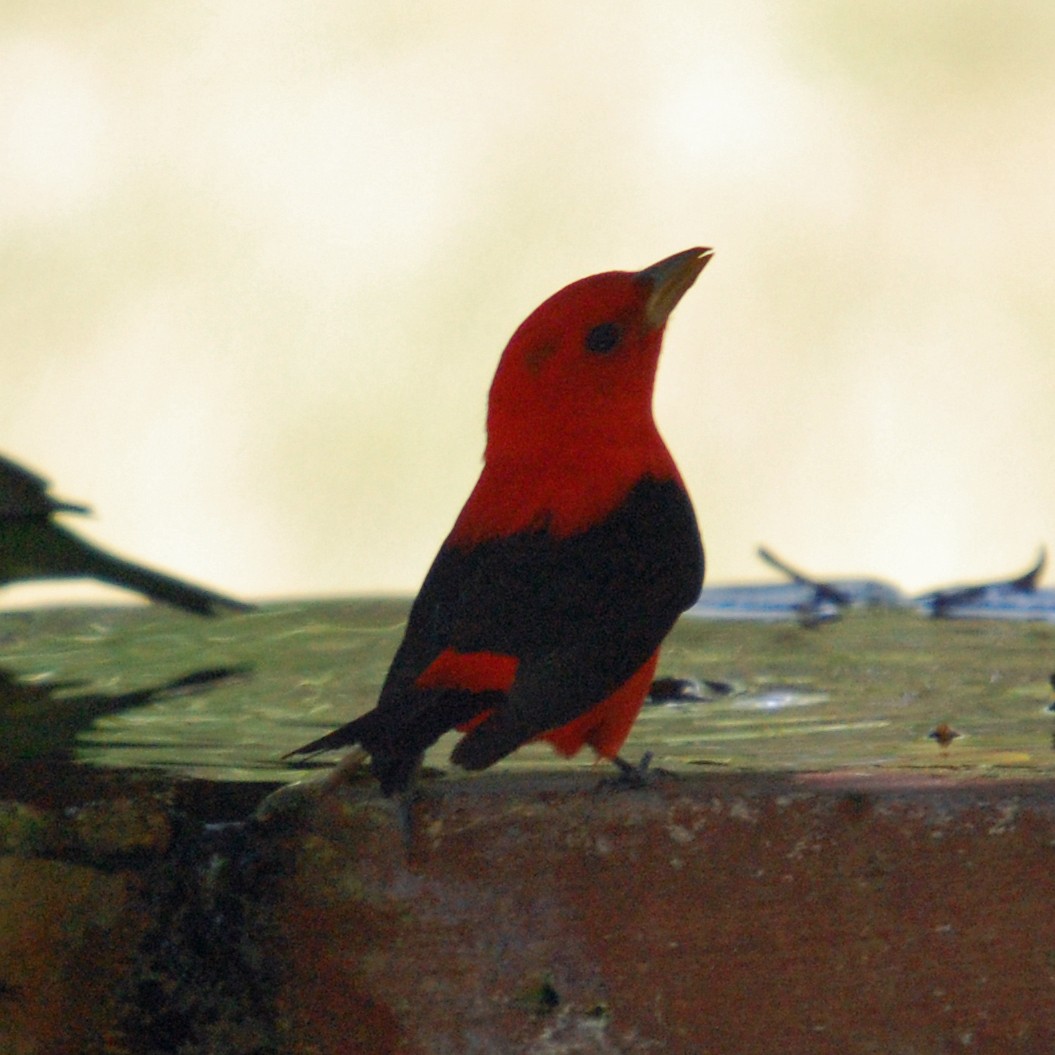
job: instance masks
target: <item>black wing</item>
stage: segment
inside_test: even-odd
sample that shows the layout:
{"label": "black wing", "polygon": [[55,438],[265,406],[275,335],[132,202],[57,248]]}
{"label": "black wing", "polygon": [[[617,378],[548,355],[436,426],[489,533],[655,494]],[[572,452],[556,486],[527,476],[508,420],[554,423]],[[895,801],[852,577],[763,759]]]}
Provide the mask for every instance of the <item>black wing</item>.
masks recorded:
{"label": "black wing", "polygon": [[518,560],[499,560],[493,577],[486,555],[476,573],[484,582],[493,582],[501,567],[512,565],[491,605],[463,604],[452,629],[453,646],[467,651],[482,647],[516,654],[520,659],[517,677],[507,699],[458,745],[453,760],[469,768],[484,768],[540,733],[575,719],[605,698],[635,672],[658,647],[681,613],[698,599],[703,577],[703,550],[690,501],[679,483],[645,478],[607,519],[582,534],[558,541],[543,533],[520,538]]}

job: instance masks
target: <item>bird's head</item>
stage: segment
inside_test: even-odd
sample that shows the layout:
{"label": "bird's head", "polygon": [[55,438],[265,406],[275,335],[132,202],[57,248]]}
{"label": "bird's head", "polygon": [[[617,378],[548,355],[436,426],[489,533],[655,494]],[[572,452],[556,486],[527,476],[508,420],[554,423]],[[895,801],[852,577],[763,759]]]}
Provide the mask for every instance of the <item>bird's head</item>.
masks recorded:
{"label": "bird's head", "polygon": [[651,406],[656,370],[666,319],[713,255],[710,248],[690,248],[637,272],[607,272],[576,281],[551,296],[518,327],[504,351],[489,394],[487,460],[533,449],[575,451],[627,441],[641,430],[654,430]]}

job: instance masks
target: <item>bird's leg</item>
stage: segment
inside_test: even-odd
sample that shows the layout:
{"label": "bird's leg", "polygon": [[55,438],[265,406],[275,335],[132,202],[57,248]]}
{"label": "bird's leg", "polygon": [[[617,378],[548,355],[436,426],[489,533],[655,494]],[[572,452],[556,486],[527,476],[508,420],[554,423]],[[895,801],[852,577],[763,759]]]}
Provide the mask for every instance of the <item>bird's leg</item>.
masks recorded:
{"label": "bird's leg", "polygon": [[421,796],[420,790],[416,788],[400,793],[396,800],[397,811],[404,849],[407,857],[409,859],[413,848],[414,826],[413,807]]}
{"label": "bird's leg", "polygon": [[[405,853],[409,861],[413,845],[414,827],[413,809],[416,803],[422,796],[418,783],[424,754],[417,756],[407,773],[402,787],[393,794]],[[332,791],[344,785],[370,756],[366,750],[361,747],[355,747],[345,755],[319,785],[320,792],[324,793]]]}
{"label": "bird's leg", "polygon": [[409,862],[413,846],[414,826],[413,808],[422,795],[418,782],[424,755],[419,755],[412,769],[409,774],[405,785],[395,796],[397,811],[405,853]]}

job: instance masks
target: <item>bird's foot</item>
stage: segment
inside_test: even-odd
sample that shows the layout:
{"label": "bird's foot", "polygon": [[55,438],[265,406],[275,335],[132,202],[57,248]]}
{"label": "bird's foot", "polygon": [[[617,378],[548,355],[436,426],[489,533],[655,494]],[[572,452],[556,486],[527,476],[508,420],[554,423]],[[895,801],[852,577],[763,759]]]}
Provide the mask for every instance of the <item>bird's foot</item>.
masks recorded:
{"label": "bird's foot", "polygon": [[304,814],[326,796],[348,784],[368,756],[363,749],[356,747],[350,751],[322,778],[292,782],[282,786],[264,798],[254,811],[253,818],[257,822],[267,824],[279,821],[290,821]]}
{"label": "bird's foot", "polygon": [[636,765],[627,761],[618,755],[610,759],[619,771],[615,776],[606,778],[600,782],[599,788],[615,790],[638,790],[652,786],[660,779],[678,779],[677,774],[663,768],[651,766],[653,755],[651,751],[646,751]]}
{"label": "bird's foot", "polygon": [[320,782],[322,792],[331,792],[349,783],[370,755],[362,748],[357,746],[347,752],[333,768]]}
{"label": "bird's foot", "polygon": [[283,785],[265,797],[257,806],[252,815],[252,822],[265,825],[293,823],[303,816],[319,802],[322,796],[322,782],[317,780],[304,780]]}

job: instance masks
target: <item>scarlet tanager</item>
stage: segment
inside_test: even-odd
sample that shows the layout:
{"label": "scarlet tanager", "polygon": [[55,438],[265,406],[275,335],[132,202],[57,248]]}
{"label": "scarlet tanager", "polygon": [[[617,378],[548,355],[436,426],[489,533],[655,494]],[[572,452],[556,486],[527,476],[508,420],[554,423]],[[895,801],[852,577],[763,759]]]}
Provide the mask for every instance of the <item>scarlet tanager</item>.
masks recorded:
{"label": "scarlet tanager", "polygon": [[133,563],[97,548],[52,520],[55,513],[88,514],[88,507],[58,500],[49,495],[47,481],[9,459],[0,456],[0,586],[10,582],[26,580],[92,578],[142,593],[152,600],[166,603],[197,615],[212,616],[220,609],[248,612],[252,606]]}
{"label": "scarlet tanager", "polygon": [[350,768],[368,754],[384,794],[409,793],[425,750],[452,727],[464,731],[451,760],[469,770],[483,770],[531,740],[545,739],[566,757],[588,744],[601,756],[615,761],[653,680],[660,644],[678,617],[700,594],[704,568],[703,549],[693,509],[678,470],[653,421],[653,384],[666,320],[713,254],[711,249],[693,247],[638,272],[607,272],[570,284],[548,299],[517,329],[504,351],[490,390],[483,473],[424,579],[375,709],[289,754],[301,756],[359,744],[338,768]]}

